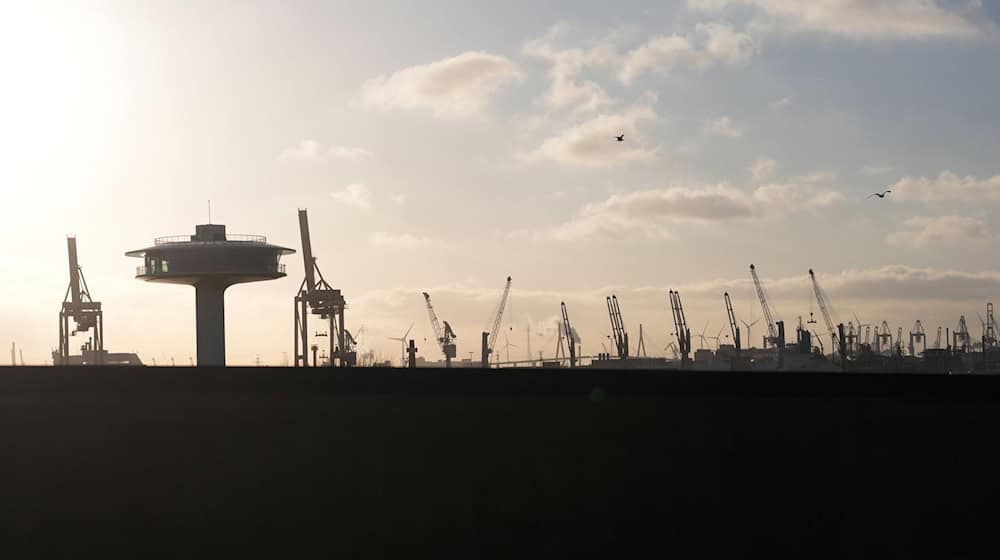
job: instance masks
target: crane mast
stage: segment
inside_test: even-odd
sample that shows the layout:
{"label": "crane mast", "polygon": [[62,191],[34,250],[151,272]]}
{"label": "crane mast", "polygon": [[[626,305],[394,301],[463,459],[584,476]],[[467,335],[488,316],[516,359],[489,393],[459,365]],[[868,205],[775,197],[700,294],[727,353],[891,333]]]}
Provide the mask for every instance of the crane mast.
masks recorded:
{"label": "crane mast", "polygon": [[725,305],[730,326],[735,348],[738,352],[741,348],[740,331],[736,319],[730,296],[727,291],[724,294]]}
{"label": "crane mast", "polygon": [[[59,315],[59,348],[58,355],[53,355],[55,365],[66,365],[71,363],[69,345],[71,336],[79,332],[87,332],[93,329],[92,338],[83,346],[80,364],[103,364],[106,356],[103,343],[103,314],[100,303],[92,300],[87,284],[78,260],[76,237],[67,237],[67,243],[70,280]],[[74,321],[73,329],[70,326],[70,319]]]}
{"label": "crane mast", "polygon": [[456,353],[456,347],[453,341],[456,336],[449,323],[444,320],[444,326],[441,325],[431,302],[430,296],[427,292],[423,292],[424,297],[429,319],[437,342],[445,357],[446,368],[451,366],[451,359],[455,357]]}
{"label": "crane mast", "polygon": [[570,366],[572,368],[576,367],[576,342],[568,316],[566,304],[561,301],[561,308],[562,320],[561,327],[564,333],[568,343],[568,347]]}
{"label": "crane mast", "polygon": [[682,365],[688,364],[691,347],[691,339],[690,330],[687,325],[679,292],[669,290],[668,295],[672,310],[678,349],[681,356]]}
{"label": "crane mast", "polygon": [[498,305],[492,327],[489,332],[482,332],[482,347],[481,349],[482,367],[489,367],[489,357],[493,352],[495,348],[496,338],[498,334],[509,293],[511,285],[511,278],[509,275],[506,280],[505,286]]}
{"label": "crane mast", "polygon": [[614,294],[607,298],[607,303],[617,355],[621,359],[627,359],[629,355],[628,336],[624,326],[617,298]]}
{"label": "crane mast", "polygon": [[774,345],[777,345],[779,339],[777,326],[764,289],[756,271],[755,265],[751,264],[750,271],[757,295],[760,302],[768,333],[764,340],[765,348],[769,342]]}
{"label": "crane mast", "polygon": [[831,352],[836,354],[837,344],[837,334],[835,329],[834,322],[831,316],[831,311],[824,292],[818,283],[813,269],[809,269],[809,274],[816,299],[820,310],[832,341]]}

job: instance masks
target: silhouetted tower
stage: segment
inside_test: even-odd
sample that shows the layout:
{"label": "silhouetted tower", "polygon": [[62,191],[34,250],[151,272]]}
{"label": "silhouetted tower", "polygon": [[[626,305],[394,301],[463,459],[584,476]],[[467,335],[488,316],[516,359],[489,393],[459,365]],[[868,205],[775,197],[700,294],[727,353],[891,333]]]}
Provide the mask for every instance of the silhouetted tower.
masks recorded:
{"label": "silhouetted tower", "polygon": [[984,352],[987,348],[992,348],[997,345],[996,330],[994,315],[994,308],[991,302],[987,304],[987,316],[984,325],[984,331],[982,343]]}
{"label": "silhouetted tower", "polygon": [[[78,261],[77,246],[75,237],[67,237],[70,282],[59,315],[59,350],[56,365],[68,364],[70,355],[69,342],[70,337],[79,332],[88,332],[93,330],[92,336],[82,348],[81,364],[86,365],[102,364],[104,360],[103,329],[103,315],[100,302],[93,301]],[[72,317],[75,327],[71,331],[69,321]]]}
{"label": "silhouetted tower", "polygon": [[197,226],[195,235],[156,238],[153,246],[128,252],[126,256],[144,258],[144,265],[137,267],[136,278],[145,281],[191,285],[196,291],[197,365],[202,366],[225,366],[225,328],[224,295],[227,288],[235,284],[277,279],[285,276],[285,268],[279,261],[281,256],[295,252],[291,249],[269,244],[264,236],[226,234],[225,225],[206,224]]}
{"label": "silhouetted tower", "polygon": [[[330,286],[322,275],[312,251],[307,211],[300,208],[298,215],[305,276],[294,299],[295,331],[294,339],[295,351],[295,366],[308,366],[308,314],[318,315],[320,319],[328,321],[330,335],[328,339],[330,362],[331,366],[336,360],[340,366],[352,366],[356,364],[356,353],[353,349],[354,339],[345,328],[345,315],[346,302],[340,290]],[[314,358],[313,365],[318,365]]]}

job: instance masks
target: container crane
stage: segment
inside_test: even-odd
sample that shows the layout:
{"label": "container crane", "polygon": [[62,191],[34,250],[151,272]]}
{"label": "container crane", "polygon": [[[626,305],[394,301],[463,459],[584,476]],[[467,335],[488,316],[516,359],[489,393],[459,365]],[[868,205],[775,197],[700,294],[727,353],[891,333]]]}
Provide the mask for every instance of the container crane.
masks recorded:
{"label": "container crane", "polygon": [[725,305],[735,348],[738,352],[741,348],[740,330],[737,324],[730,296],[726,291],[724,297]]}
{"label": "container crane", "polygon": [[996,327],[994,316],[994,312],[993,303],[987,303],[987,317],[984,325],[983,346],[983,350],[997,346]]}
{"label": "container crane", "polygon": [[[335,358],[341,367],[356,365],[356,352],[350,350],[344,320],[346,302],[340,290],[329,285],[323,276],[312,253],[307,211],[301,208],[298,213],[305,276],[294,299],[294,315],[295,319],[294,344],[295,367],[309,367],[308,314],[312,314],[329,321],[329,332],[336,335],[329,337],[329,363],[333,366]],[[314,355],[313,366],[318,365]]]}
{"label": "container crane", "polygon": [[769,343],[780,348],[785,343],[779,340],[779,335],[777,325],[778,321],[774,318],[766,293],[757,273],[755,266],[751,263],[750,268],[751,275],[758,298],[760,302],[767,329],[767,334],[763,340],[765,349]]}
{"label": "container crane", "polygon": [[[81,332],[93,331],[92,336],[82,348],[80,365],[101,365],[105,360],[103,322],[103,314],[100,302],[93,301],[83,273],[78,261],[76,237],[67,237],[70,280],[59,315],[59,346],[58,355],[54,355],[56,365],[67,365],[71,363],[69,345],[71,336]],[[75,327],[71,331],[69,322],[72,317]]]}
{"label": "container crane", "polygon": [[511,278],[509,275],[506,280],[505,286],[498,304],[491,330],[488,332],[482,332],[481,359],[482,368],[489,368],[489,357],[494,351],[497,337],[511,286]]}
{"label": "container crane", "polygon": [[878,334],[880,349],[891,354],[893,351],[893,339],[891,331],[886,321],[883,321],[881,325],[879,334]]}
{"label": "container crane", "polygon": [[571,368],[576,368],[576,346],[577,342],[568,316],[566,304],[561,301],[561,307],[562,321],[561,325],[562,331],[565,335],[568,345],[569,359]]}
{"label": "container crane", "polygon": [[675,334],[677,338],[677,350],[681,357],[682,367],[690,363],[691,339],[691,334],[686,321],[679,292],[669,290],[668,296],[672,311],[675,328]]}
{"label": "container crane", "polygon": [[621,359],[627,359],[629,355],[628,335],[625,329],[616,295],[612,294],[612,296],[606,298],[612,329],[612,336],[614,340],[618,357]]}
{"label": "container crane", "polygon": [[916,343],[922,343],[923,347],[921,353],[926,352],[926,336],[924,328],[921,321],[917,320],[909,334],[909,344],[908,351],[911,356],[917,356],[916,347]]}
{"label": "container crane", "polygon": [[451,359],[456,356],[456,346],[453,339],[457,338],[449,323],[445,320],[443,328],[432,306],[430,295],[426,292],[422,292],[424,297],[429,319],[437,342],[445,358],[445,364],[447,368],[451,368]]}
{"label": "container crane", "polygon": [[968,351],[971,341],[971,337],[968,329],[966,320],[964,315],[961,315],[958,325],[954,333],[952,333],[954,347],[963,351]]}
{"label": "container crane", "polygon": [[835,353],[838,346],[837,341],[837,334],[832,317],[832,312],[824,291],[819,284],[814,273],[813,269],[809,269],[809,275],[817,303],[831,339],[831,354]]}

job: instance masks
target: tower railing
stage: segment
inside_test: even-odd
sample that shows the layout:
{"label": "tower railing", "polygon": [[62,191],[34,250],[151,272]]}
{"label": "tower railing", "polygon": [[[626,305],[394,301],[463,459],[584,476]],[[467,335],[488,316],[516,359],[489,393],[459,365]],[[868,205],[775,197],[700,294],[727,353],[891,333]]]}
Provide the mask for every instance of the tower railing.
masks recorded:
{"label": "tower railing", "polygon": [[154,239],[154,245],[184,244],[197,243],[221,243],[228,242],[258,244],[267,244],[266,236],[243,234],[226,234],[225,241],[206,240],[192,239],[192,235],[182,235],[158,237]]}

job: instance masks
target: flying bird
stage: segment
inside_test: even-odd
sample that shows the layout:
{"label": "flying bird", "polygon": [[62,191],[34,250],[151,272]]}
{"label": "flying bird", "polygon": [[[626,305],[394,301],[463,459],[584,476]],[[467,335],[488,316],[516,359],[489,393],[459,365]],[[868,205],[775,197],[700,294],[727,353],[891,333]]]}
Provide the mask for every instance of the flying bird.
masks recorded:
{"label": "flying bird", "polygon": [[886,194],[893,192],[890,190],[885,190],[885,191],[878,193],[878,192],[870,194],[867,198],[871,198],[876,196],[881,199],[885,198]]}
{"label": "flying bird", "polygon": [[615,137],[618,142],[623,142],[624,140],[624,134],[621,135]]}

